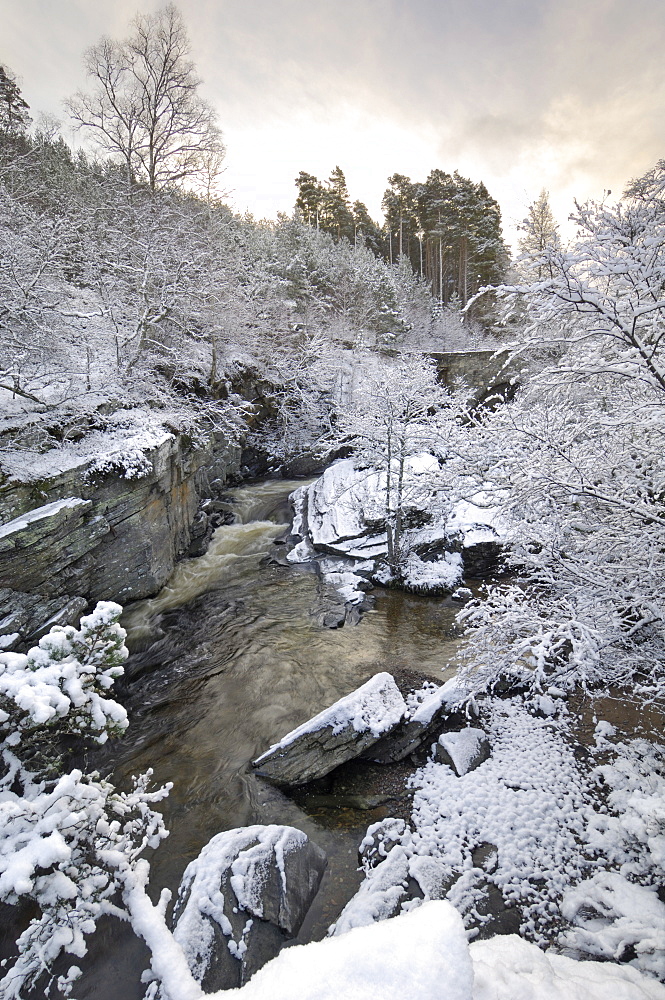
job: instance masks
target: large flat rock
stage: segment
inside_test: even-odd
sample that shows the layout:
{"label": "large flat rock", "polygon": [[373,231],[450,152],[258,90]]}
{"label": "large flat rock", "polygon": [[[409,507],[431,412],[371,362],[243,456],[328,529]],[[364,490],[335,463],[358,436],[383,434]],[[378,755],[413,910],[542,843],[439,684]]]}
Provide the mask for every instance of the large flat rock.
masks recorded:
{"label": "large flat rock", "polygon": [[288,734],[253,763],[259,773],[281,784],[299,785],[325,776],[341,764],[360,755],[400,723],[406,712],[406,703],[393,677],[389,673],[383,672],[375,675],[363,685]]}

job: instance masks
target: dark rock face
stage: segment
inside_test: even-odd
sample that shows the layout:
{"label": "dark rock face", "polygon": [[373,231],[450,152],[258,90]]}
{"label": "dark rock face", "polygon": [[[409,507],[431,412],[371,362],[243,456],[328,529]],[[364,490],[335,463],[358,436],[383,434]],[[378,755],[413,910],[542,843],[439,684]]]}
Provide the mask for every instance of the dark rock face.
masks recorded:
{"label": "dark rock face", "polygon": [[[91,560],[84,558],[97,548],[111,527],[103,516],[94,515],[92,502],[78,497],[70,497],[34,509],[0,526],[0,579],[19,591],[34,592],[55,596],[66,590],[73,592],[88,589],[92,580]],[[68,582],[65,588],[63,577]]]}
{"label": "dark rock face", "polygon": [[50,598],[45,595],[21,593],[7,588],[0,590],[0,650],[15,651],[24,651],[33,645],[55,625],[78,625],[81,614],[86,610],[88,602],[84,598],[76,597],[70,598],[65,595],[55,598]]}
{"label": "dark rock face", "polygon": [[286,941],[296,936],[317,891],[327,863],[324,852],[297,829],[283,826],[253,826],[229,831],[215,836],[185,871],[174,913],[174,936],[183,948],[193,974],[206,992],[239,987],[256,971],[277,954]]}
{"label": "dark rock face", "polygon": [[359,688],[290,733],[253,763],[259,773],[280,784],[289,785],[300,785],[325,776],[346,761],[358,756],[378,741],[384,733],[398,725],[406,710],[406,704],[392,676],[387,673],[379,673]]}
{"label": "dark rock face", "polygon": [[155,594],[169,577],[177,560],[193,546],[192,553],[205,551],[210,529],[208,514],[199,510],[199,498],[210,495],[212,480],[222,485],[239,467],[240,451],[218,436],[211,437],[207,446],[194,448],[186,435],[165,434],[162,442],[145,451],[145,468],[138,477],[125,478],[119,469],[97,470],[90,459],[58,473],[38,484],[8,480],[0,491],[0,519],[5,522],[0,531],[0,584],[11,589],[54,596],[79,595],[92,601],[113,599],[121,603]]}

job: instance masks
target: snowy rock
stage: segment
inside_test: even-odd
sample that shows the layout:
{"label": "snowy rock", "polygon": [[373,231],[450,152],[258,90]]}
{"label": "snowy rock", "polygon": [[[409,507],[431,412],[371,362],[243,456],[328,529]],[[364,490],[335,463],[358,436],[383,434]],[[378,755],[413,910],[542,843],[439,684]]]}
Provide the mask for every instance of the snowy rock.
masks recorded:
{"label": "snowy rock", "polygon": [[98,547],[103,538],[110,530],[109,522],[102,516],[93,516],[93,503],[78,497],[70,497],[36,508],[0,526],[0,578],[11,583],[14,590],[43,593],[52,596],[61,593],[61,577],[66,575],[70,584],[70,591],[79,589],[80,578],[86,575],[85,557]]}
{"label": "snowy rock", "polygon": [[472,592],[469,588],[463,587],[457,587],[451,595],[451,599],[458,601],[465,601],[471,599],[473,596]]}
{"label": "snowy rock", "polygon": [[215,836],[185,871],[174,912],[174,936],[183,949],[192,973],[206,992],[240,986],[279,952],[285,942],[296,935],[317,891],[326,866],[326,855],[300,831],[290,827],[271,825],[230,830]]}
{"label": "snowy rock", "polygon": [[333,935],[345,934],[355,928],[394,917],[404,909],[408,909],[424,900],[444,898],[456,877],[440,858],[412,856],[402,845],[395,845],[377,866],[369,870],[358,891],[346,905],[335,924],[331,928],[329,933]]}
{"label": "snowy rock", "polygon": [[384,672],[377,674],[355,691],[344,697],[287,735],[254,762],[259,773],[279,783],[290,785],[299,785],[327,775],[342,763],[360,755],[387,732],[399,724],[406,711],[406,703],[392,676]]}
{"label": "snowy rock", "polygon": [[463,718],[455,709],[456,704],[464,699],[464,693],[452,679],[426,695],[399,725],[366,751],[363,756],[378,763],[393,763],[404,759],[446,724],[460,725]]}
{"label": "snowy rock", "polygon": [[[257,974],[237,995],[240,1000],[364,1000],[470,1000],[473,996],[473,971],[464,929],[458,913],[447,902],[429,902],[395,919],[356,928],[349,933],[306,945],[284,949],[276,959]],[[519,995],[515,991],[510,1000]]]}
{"label": "snowy rock", "polygon": [[469,949],[473,965],[473,1000],[583,1000],[661,1000],[665,1000],[665,986],[627,967],[605,962],[579,961],[551,952],[547,952],[515,935],[472,942]]}
{"label": "snowy rock", "polygon": [[604,960],[627,962],[644,971],[665,979],[665,905],[658,897],[655,887],[650,888],[630,882],[618,872],[602,872],[568,889],[563,898],[562,913],[574,926],[561,937],[562,944],[576,955],[591,956]]}
{"label": "snowy rock", "polygon": [[[358,468],[351,458],[335,462],[314,483],[296,490],[291,498],[294,509],[293,538],[297,543],[287,557],[292,562],[317,561],[324,577],[343,594],[345,600],[361,603],[363,585],[355,578],[357,563],[371,565],[371,581],[383,585],[397,584],[413,592],[438,593],[451,591],[461,582],[464,572],[479,576],[493,569],[502,546],[503,528],[488,496],[479,492],[472,502],[464,501],[436,517],[432,512],[432,474],[439,472],[439,462],[431,454],[424,452],[408,457],[405,473],[408,484],[408,502],[401,511],[403,536],[402,545],[407,554],[397,572],[388,564],[386,522],[386,473],[370,468]],[[342,570],[324,566],[332,557],[345,562]]]}
{"label": "snowy rock", "polygon": [[475,769],[490,757],[490,745],[485,733],[479,729],[467,727],[457,732],[442,733],[436,745],[435,756],[436,761],[448,765],[460,777]]}

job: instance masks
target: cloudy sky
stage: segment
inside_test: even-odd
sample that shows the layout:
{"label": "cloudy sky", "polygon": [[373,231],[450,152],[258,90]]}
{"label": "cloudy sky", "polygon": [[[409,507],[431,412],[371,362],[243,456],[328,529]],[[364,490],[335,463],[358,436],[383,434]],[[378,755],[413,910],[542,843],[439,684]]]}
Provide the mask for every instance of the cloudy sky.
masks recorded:
{"label": "cloudy sky", "polygon": [[[203,80],[202,94],[216,106],[228,148],[225,183],[235,207],[265,217],[292,210],[295,197],[294,178],[302,169],[324,179],[338,163],[345,172],[352,200],[362,199],[377,219],[387,177],[396,171],[422,181],[434,167],[483,181],[501,205],[507,239],[514,243],[515,225],[544,186],[549,191],[553,211],[563,223],[575,198],[601,197],[607,188],[618,194],[625,183],[664,157],[665,93],[665,0],[242,0],[183,0],[178,5],[188,26],[194,61]],[[64,117],[61,100],[86,85],[81,53],[103,35],[124,37],[133,14],[158,9],[158,0],[0,0],[0,62],[12,68],[32,109]],[[65,122],[64,137],[80,142]]]}

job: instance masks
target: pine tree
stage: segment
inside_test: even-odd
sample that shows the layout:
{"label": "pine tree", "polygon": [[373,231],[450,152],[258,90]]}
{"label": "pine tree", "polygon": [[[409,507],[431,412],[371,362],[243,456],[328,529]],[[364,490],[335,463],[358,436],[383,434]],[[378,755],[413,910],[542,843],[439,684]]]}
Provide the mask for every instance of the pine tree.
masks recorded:
{"label": "pine tree", "polygon": [[519,227],[525,235],[520,239],[518,265],[525,276],[531,279],[542,280],[553,275],[554,271],[551,260],[552,254],[560,250],[561,246],[557,225],[553,217],[549,203],[547,190],[542,189],[537,200],[529,206],[528,215]]}
{"label": "pine tree", "polygon": [[13,136],[23,134],[32,122],[29,113],[29,106],[22,96],[15,79],[9,70],[0,64],[0,136]]}
{"label": "pine tree", "polygon": [[414,269],[418,267],[419,247],[416,236],[418,229],[416,191],[416,187],[407,176],[395,173],[388,180],[389,187],[384,193],[382,205],[385,215],[385,222],[389,237],[389,254],[392,263],[403,256],[408,256]]}
{"label": "pine tree", "polygon": [[295,181],[298,191],[298,196],[296,200],[296,208],[300,213],[304,222],[308,225],[319,228],[322,204],[324,191],[322,186],[314,175],[301,171]]}
{"label": "pine tree", "polygon": [[346,238],[353,242],[355,235],[355,225],[348,192],[345,176],[340,167],[336,166],[332,172],[329,179],[326,183],[323,193],[322,209],[323,215],[321,228],[330,233],[337,239]]}

